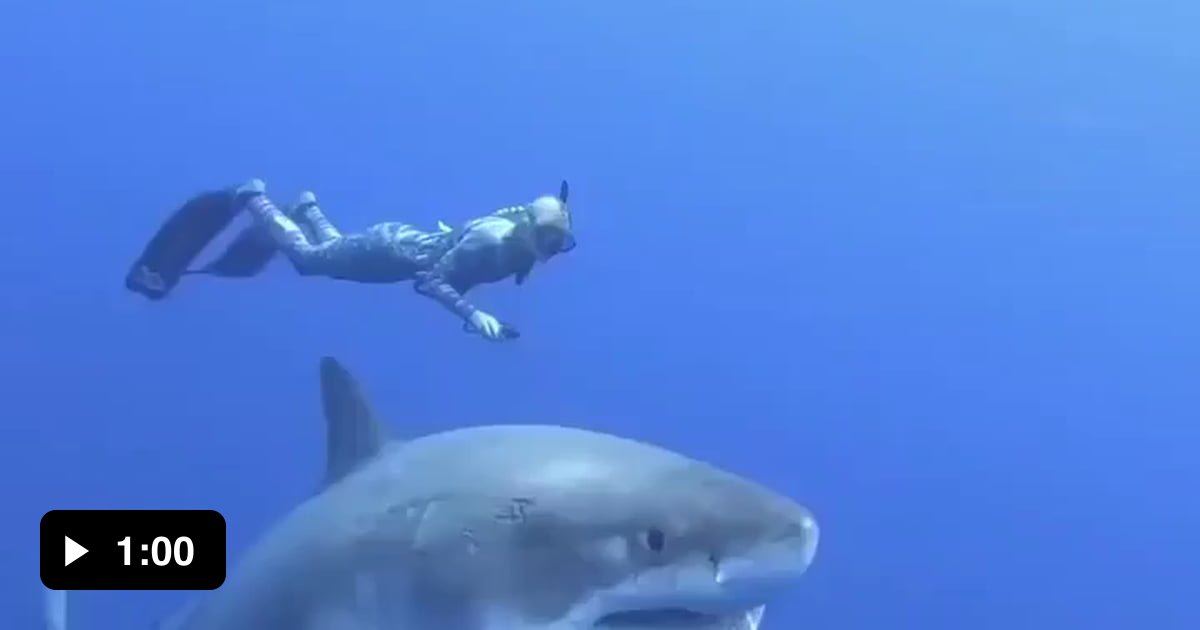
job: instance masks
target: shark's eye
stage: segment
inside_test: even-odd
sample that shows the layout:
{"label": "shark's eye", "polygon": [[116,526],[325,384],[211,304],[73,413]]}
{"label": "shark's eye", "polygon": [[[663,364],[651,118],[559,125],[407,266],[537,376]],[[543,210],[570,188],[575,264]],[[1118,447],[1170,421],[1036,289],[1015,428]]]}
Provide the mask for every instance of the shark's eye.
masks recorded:
{"label": "shark's eye", "polygon": [[648,549],[656,553],[661,552],[665,545],[666,537],[663,531],[657,528],[650,528],[643,534],[643,542]]}

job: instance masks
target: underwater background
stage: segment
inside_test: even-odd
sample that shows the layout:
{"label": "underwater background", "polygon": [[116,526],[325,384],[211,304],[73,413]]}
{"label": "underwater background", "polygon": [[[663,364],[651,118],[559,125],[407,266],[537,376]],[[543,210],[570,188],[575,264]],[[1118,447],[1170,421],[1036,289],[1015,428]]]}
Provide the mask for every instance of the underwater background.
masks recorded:
{"label": "underwater background", "polygon": [[[483,422],[564,422],[652,441],[754,478],[811,506],[822,526],[821,550],[802,587],[767,610],[764,629],[1198,628],[1200,333],[1198,150],[1200,143],[1200,5],[1188,2],[876,1],[412,2],[46,1],[8,3],[0,21],[0,135],[3,416],[0,602],[4,628],[39,627],[37,522],[53,508],[218,508],[228,519],[231,566],[254,538],[319,484],[324,444],[316,381],[318,357],[333,354],[353,369],[398,437]],[[535,271],[525,286],[493,285],[471,293],[479,305],[522,328],[519,342],[488,345],[406,285],[368,286],[299,277],[281,260],[252,281],[187,279],[166,302],[152,303],[122,288],[122,274],[167,214],[193,193],[261,176],[280,202],[312,188],[333,220],[349,231],[380,220],[453,223],[571,185],[579,249]],[[190,593],[93,592],[72,599],[72,630],[144,628],[192,598]]]}

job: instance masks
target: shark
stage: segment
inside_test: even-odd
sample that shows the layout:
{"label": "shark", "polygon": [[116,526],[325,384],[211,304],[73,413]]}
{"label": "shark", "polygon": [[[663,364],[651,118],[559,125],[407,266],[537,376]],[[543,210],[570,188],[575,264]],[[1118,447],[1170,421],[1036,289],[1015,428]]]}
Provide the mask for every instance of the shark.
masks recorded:
{"label": "shark", "polygon": [[[159,624],[160,630],[757,630],[768,603],[793,588],[814,561],[820,532],[812,512],[794,500],[731,472],[649,443],[570,426],[544,424],[474,425],[405,440],[392,437],[376,416],[357,379],[335,357],[320,360],[321,399],[326,423],[325,479],[315,493],[274,524],[242,557],[221,586]],[[49,591],[46,597],[47,629],[66,630],[66,593]]]}

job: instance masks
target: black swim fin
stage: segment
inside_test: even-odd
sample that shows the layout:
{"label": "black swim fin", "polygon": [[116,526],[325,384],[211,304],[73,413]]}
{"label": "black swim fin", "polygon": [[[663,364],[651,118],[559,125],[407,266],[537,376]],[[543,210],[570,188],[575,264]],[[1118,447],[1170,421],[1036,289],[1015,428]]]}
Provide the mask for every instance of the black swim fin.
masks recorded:
{"label": "black swim fin", "polygon": [[227,227],[237,214],[233,189],[207,192],[192,198],[170,216],[158,230],[126,274],[125,287],[152,300],[160,300],[166,297],[177,284],[195,258]]}

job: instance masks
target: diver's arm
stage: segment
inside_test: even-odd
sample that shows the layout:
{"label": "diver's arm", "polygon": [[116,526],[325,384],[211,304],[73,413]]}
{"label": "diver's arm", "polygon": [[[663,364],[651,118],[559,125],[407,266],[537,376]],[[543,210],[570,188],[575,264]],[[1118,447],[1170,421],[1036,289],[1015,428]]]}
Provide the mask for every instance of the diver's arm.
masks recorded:
{"label": "diver's arm", "polygon": [[418,293],[432,299],[456,315],[469,322],[478,311],[449,281],[450,276],[460,277],[463,271],[479,264],[479,260],[499,259],[499,248],[505,246],[503,240],[505,225],[511,226],[510,222],[488,217],[471,222],[465,227],[463,235],[453,247],[444,253],[431,269],[416,273],[414,288]]}
{"label": "diver's arm", "polygon": [[452,286],[446,279],[446,273],[448,269],[452,268],[456,247],[445,254],[431,270],[418,272],[415,278],[414,289],[420,294],[430,298],[467,322],[478,309],[468,302],[463,295]]}

